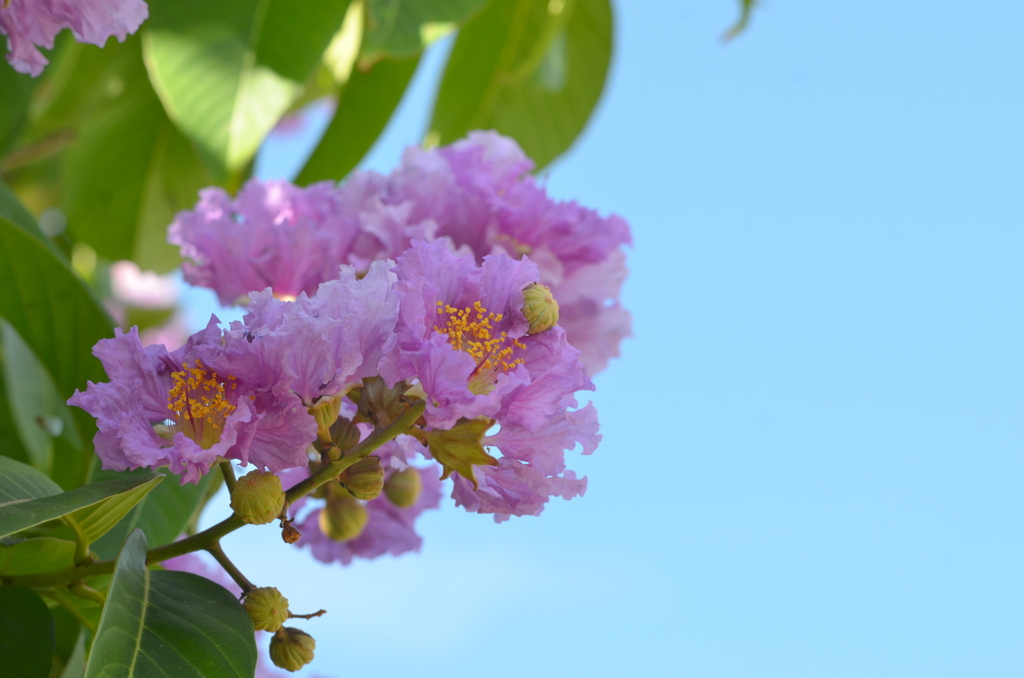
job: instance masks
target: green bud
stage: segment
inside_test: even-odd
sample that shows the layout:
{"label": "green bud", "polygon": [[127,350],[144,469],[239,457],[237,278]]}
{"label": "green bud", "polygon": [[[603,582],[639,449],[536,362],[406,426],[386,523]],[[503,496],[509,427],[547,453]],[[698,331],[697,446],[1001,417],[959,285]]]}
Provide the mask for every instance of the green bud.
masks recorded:
{"label": "green bud", "polygon": [[319,524],[322,532],[336,541],[345,541],[353,539],[361,534],[368,521],[368,512],[362,504],[342,490],[338,493],[328,497],[327,506],[319,513]]}
{"label": "green bud", "polygon": [[529,323],[527,335],[537,334],[552,328],[557,324],[559,316],[559,307],[548,287],[538,283],[532,283],[523,290],[524,300],[523,313]]}
{"label": "green bud", "polygon": [[348,419],[340,416],[331,427],[331,437],[334,444],[340,451],[345,451],[356,445],[360,439],[360,432],[357,426]]}
{"label": "green bud", "polygon": [[237,479],[231,494],[230,506],[242,520],[249,524],[260,525],[272,522],[283,510],[285,502],[285,495],[279,477],[269,472],[254,470]]}
{"label": "green bud", "polygon": [[362,500],[371,500],[380,495],[384,482],[384,470],[377,456],[369,456],[359,460],[342,472],[339,479],[348,491],[355,497]]}
{"label": "green bud", "polygon": [[289,602],[275,587],[261,587],[248,592],[245,597],[243,604],[253,622],[255,629],[273,632],[278,630],[289,617]]}
{"label": "green bud", "polygon": [[331,440],[331,426],[335,423],[338,418],[341,404],[341,398],[327,397],[320,399],[313,405],[308,408],[309,414],[313,416],[317,423],[318,429],[317,435],[319,440],[326,444]]}
{"label": "green bud", "polygon": [[415,469],[410,467],[392,474],[384,484],[383,491],[392,504],[401,508],[406,508],[413,505],[419,497],[422,487],[421,474]]}
{"label": "green bud", "polygon": [[281,627],[272,637],[270,645],[270,656],[273,663],[277,666],[291,672],[297,671],[312,661],[316,642],[311,636],[300,630],[288,627]]}

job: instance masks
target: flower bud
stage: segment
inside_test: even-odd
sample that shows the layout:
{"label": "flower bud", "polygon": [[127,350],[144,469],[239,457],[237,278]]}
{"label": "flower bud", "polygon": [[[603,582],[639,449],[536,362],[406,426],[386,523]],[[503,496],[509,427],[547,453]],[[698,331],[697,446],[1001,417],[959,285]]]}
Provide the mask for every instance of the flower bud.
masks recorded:
{"label": "flower bud", "polygon": [[384,482],[384,470],[377,456],[369,456],[359,460],[342,472],[339,479],[348,491],[355,497],[362,500],[371,500],[380,495]]}
{"label": "flower bud", "polygon": [[254,470],[239,478],[231,492],[231,507],[242,520],[249,524],[259,525],[271,523],[283,510],[286,497],[279,477],[269,472]]}
{"label": "flower bud", "polygon": [[320,399],[313,405],[308,408],[309,414],[313,416],[316,421],[318,427],[318,431],[317,435],[319,440],[325,443],[331,441],[331,426],[335,423],[338,418],[341,404],[341,398],[326,397]]}
{"label": "flower bud", "polygon": [[291,672],[297,671],[312,661],[316,642],[311,636],[300,630],[288,627],[281,627],[272,637],[269,651],[272,662],[277,666]]}
{"label": "flower bud", "polygon": [[342,491],[335,495],[329,496],[326,507],[319,513],[319,527],[324,534],[337,541],[345,541],[353,539],[360,535],[367,524],[369,516],[366,508],[350,495]]}
{"label": "flower bud", "polygon": [[245,597],[243,605],[253,622],[255,629],[273,632],[278,630],[289,617],[289,606],[288,601],[275,587],[261,587],[248,592]]}
{"label": "flower bud", "polygon": [[389,500],[397,507],[404,508],[412,506],[419,497],[422,487],[421,474],[414,468],[410,467],[393,473],[384,484],[383,490]]}
{"label": "flower bud", "polygon": [[334,444],[340,451],[345,451],[353,447],[359,442],[361,434],[357,426],[348,419],[343,417],[339,417],[331,428],[331,436]]}
{"label": "flower bud", "polygon": [[523,290],[524,300],[523,313],[529,324],[527,335],[537,334],[552,328],[557,324],[559,316],[559,307],[549,288],[539,283],[532,283]]}
{"label": "flower bud", "polygon": [[298,541],[301,537],[301,532],[289,522],[286,522],[282,528],[282,538],[285,543],[292,544]]}

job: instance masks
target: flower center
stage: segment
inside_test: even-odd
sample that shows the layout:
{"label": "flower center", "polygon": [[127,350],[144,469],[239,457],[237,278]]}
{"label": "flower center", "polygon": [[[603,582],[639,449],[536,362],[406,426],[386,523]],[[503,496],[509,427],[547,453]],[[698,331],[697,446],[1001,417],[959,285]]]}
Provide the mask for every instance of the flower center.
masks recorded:
{"label": "flower center", "polygon": [[218,376],[216,372],[207,370],[202,361],[197,359],[194,367],[189,367],[187,363],[182,364],[182,370],[171,373],[174,384],[168,395],[168,408],[171,412],[172,428],[175,432],[180,431],[196,442],[204,449],[208,449],[218,442],[222,433],[224,420],[237,408],[226,399],[226,387],[234,390],[237,386],[235,376],[228,376],[226,380]]}
{"label": "flower center", "polygon": [[478,394],[490,391],[498,373],[507,371],[524,362],[522,358],[512,358],[517,349],[526,349],[525,345],[516,338],[509,338],[505,331],[495,333],[494,326],[502,321],[503,315],[491,313],[477,300],[473,306],[459,309],[438,301],[437,306],[440,318],[435,323],[435,331],[449,337],[449,342],[455,349],[466,352],[476,360],[477,364],[470,378],[469,389]]}

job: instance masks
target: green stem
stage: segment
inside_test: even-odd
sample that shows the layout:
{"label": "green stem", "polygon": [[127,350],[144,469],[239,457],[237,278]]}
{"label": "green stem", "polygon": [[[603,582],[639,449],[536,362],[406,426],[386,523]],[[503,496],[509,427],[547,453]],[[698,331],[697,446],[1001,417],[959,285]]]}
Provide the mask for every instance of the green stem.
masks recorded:
{"label": "green stem", "polygon": [[88,586],[83,583],[79,582],[68,587],[71,593],[81,598],[95,602],[102,606],[106,603],[106,596],[102,593]]}
{"label": "green stem", "polygon": [[223,477],[224,481],[229,493],[233,491],[236,481],[235,473],[231,461],[225,460],[220,462],[219,463],[219,467]]}
{"label": "green stem", "polygon": [[221,566],[241,588],[244,595],[257,588],[251,581],[246,578],[243,574],[226,555],[218,541],[204,549],[214,557]]}
{"label": "green stem", "polygon": [[[322,485],[337,478],[343,470],[401,434],[407,433],[423,413],[426,405],[422,400],[410,407],[408,411],[385,428],[377,429],[338,460],[329,464],[291,488],[286,493],[287,502],[292,503]],[[187,538],[147,551],[147,565],[161,562],[171,558],[200,550],[208,550],[224,536],[238,529],[246,524],[236,513],[205,530]],[[18,585],[39,588],[59,587],[89,577],[113,572],[116,560],[105,560],[72,567],[57,571],[20,575],[0,576],[0,585]]]}
{"label": "green stem", "polygon": [[86,565],[93,561],[89,549],[90,544],[76,521],[69,517],[65,517],[63,522],[74,532],[76,545],[74,555],[74,562],[76,566]]}

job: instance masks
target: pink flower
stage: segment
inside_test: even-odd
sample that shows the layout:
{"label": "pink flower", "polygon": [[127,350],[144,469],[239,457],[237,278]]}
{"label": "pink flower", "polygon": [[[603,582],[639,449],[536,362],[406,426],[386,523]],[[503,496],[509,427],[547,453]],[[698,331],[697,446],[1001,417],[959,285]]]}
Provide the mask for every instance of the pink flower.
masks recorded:
{"label": "pink flower", "polygon": [[10,0],[9,4],[0,5],[0,32],[8,36],[8,61],[15,70],[35,76],[39,75],[48,62],[37,47],[52,48],[57,33],[69,27],[77,41],[102,46],[111,35],[123,42],[129,33],[134,33],[148,16],[148,6],[141,0]]}

